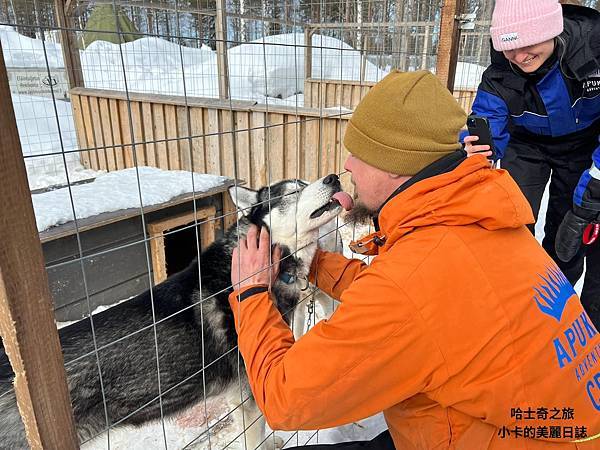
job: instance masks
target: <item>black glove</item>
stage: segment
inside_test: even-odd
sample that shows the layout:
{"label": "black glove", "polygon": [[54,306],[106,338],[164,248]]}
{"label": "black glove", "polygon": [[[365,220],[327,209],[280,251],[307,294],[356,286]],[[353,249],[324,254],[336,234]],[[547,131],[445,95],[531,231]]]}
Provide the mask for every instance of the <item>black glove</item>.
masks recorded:
{"label": "black glove", "polygon": [[582,245],[584,232],[587,226],[591,223],[598,220],[598,212],[590,210],[574,205],[573,210],[568,211],[559,227],[556,237],[555,244],[555,250],[558,258],[565,262],[570,261],[577,253]]}

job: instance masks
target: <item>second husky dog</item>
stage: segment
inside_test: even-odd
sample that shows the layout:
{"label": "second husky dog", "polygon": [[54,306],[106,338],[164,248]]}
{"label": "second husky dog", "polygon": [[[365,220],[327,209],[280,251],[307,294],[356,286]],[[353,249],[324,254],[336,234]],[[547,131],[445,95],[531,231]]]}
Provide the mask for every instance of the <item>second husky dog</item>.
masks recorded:
{"label": "second husky dog", "polygon": [[[93,325],[89,318],[59,330],[73,409],[79,440],[85,441],[116,425],[139,425],[165,417],[172,416],[208,397],[223,394],[237,388],[239,404],[239,376],[247,399],[237,413],[246,415],[246,423],[252,424],[246,433],[246,447],[254,449],[264,440],[264,422],[251,396],[244,370],[237,353],[237,337],[228,299],[231,290],[230,271],[232,250],[251,224],[269,227],[273,243],[281,245],[285,253],[280,265],[280,276],[273,286],[274,302],[287,321],[300,299],[301,291],[306,285],[309,265],[316,250],[319,228],[334,219],[344,206],[348,209],[351,198],[342,192],[338,176],[329,175],[311,184],[293,180],[283,181],[257,191],[235,186],[230,191],[237,206],[245,210],[240,220],[201,254],[200,259],[147,292],[93,316]],[[16,450],[28,448],[13,389],[7,382],[13,377],[4,349],[0,349],[0,403],[0,449]]]}

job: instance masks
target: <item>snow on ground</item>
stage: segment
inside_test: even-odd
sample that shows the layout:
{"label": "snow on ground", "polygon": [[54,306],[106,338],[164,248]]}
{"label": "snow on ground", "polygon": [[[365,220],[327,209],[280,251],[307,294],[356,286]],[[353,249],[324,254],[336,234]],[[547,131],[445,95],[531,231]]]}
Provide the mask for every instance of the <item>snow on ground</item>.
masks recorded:
{"label": "snow on ground", "polygon": [[[92,315],[95,315],[101,312],[111,308],[117,305],[133,298],[135,298],[132,296],[118,301],[117,302],[110,305],[103,305],[99,306],[95,309],[92,311]],[[56,322],[57,328],[60,329],[66,327],[75,323],[79,321],[78,320],[74,320],[72,321],[68,321]]]}
{"label": "snow on ground", "polygon": [[195,173],[184,171],[169,171],[148,167],[137,167],[109,173],[96,178],[93,182],[72,186],[32,195],[38,231],[73,220],[73,208],[71,204],[71,195],[77,219],[81,219],[103,213],[124,209],[140,207],[140,192],[142,206],[149,206],[165,202],[181,194],[192,192],[202,192],[223,183],[227,178],[221,176]]}

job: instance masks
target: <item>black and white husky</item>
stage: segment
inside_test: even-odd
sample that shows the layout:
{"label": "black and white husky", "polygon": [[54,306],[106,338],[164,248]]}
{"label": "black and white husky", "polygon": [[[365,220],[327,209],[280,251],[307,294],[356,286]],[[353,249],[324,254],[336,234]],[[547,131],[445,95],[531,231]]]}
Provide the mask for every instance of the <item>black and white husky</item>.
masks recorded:
{"label": "black and white husky", "polygon": [[[251,223],[270,228],[272,241],[282,246],[284,253],[279,277],[273,288],[276,305],[288,323],[305,287],[310,262],[316,249],[319,229],[337,216],[348,197],[342,192],[338,176],[330,175],[310,184],[295,180],[283,181],[256,191],[234,186],[229,190],[235,203],[244,212],[236,224],[201,254],[200,259],[147,292],[93,316],[93,323],[87,319],[61,329],[60,335],[74,415],[80,440],[85,441],[103,432],[110,425],[140,425],[163,417],[170,417],[200,402],[206,397],[235,394],[240,404],[240,378],[245,401],[233,414],[242,414],[246,427],[246,445],[249,450],[260,446],[264,438],[264,422],[251,396],[243,365],[238,363],[237,340],[232,313],[229,306],[231,254],[240,237],[245,235]],[[4,349],[0,348],[0,449],[27,449],[24,429],[10,382],[12,374]],[[302,332],[303,315],[296,321],[296,335]],[[278,445],[270,438],[264,446]]]}

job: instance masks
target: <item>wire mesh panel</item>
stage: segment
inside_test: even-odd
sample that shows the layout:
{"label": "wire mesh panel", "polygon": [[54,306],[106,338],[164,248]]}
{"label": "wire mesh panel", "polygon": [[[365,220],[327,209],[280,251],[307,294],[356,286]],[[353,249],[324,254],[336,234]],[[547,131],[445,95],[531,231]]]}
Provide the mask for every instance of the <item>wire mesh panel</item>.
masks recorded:
{"label": "wire mesh panel", "polygon": [[[270,433],[254,403],[238,350],[233,320],[227,297],[231,289],[231,251],[247,231],[250,211],[272,230],[288,227],[283,265],[299,271],[298,253],[307,249],[303,193],[330,174],[339,175],[341,187],[352,194],[351,177],[343,170],[347,154],[342,139],[353,109],[373,85],[393,70],[435,70],[442,1],[326,1],[182,0],[10,1],[1,2],[0,32],[41,241],[62,344],[73,409],[82,448],[238,448],[312,443],[373,435],[384,425],[380,417],[369,419],[364,428],[353,424],[328,432]],[[296,303],[279,308],[297,337],[334,309],[333,302],[314,287],[297,291]],[[341,215],[319,230],[322,245],[340,252],[339,241],[347,242],[369,231],[369,226],[348,226]],[[274,231],[273,243],[284,242]]]}

